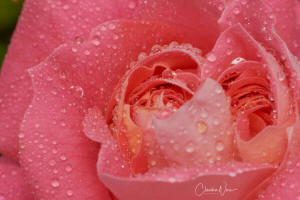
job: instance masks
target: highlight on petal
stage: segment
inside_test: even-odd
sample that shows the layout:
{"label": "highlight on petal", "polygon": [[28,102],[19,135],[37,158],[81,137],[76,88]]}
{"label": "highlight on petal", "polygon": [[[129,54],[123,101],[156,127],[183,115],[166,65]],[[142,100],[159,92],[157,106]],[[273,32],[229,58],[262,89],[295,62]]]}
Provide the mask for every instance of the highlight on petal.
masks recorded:
{"label": "highlight on petal", "polygon": [[25,182],[22,171],[18,164],[14,161],[4,157],[0,157],[0,199],[7,200],[32,200],[34,199],[28,186]]}
{"label": "highlight on petal", "polygon": [[[83,131],[90,130],[88,125],[83,129],[82,123],[90,119],[83,119],[89,108],[99,107],[102,113],[117,80],[127,68],[132,60],[136,59],[142,50],[149,50],[155,44],[165,45],[173,40],[177,40],[177,36],[169,28],[156,23],[123,20],[125,21],[110,21],[100,25],[93,30],[88,40],[77,43],[70,42],[59,47],[43,62],[29,70],[34,85],[34,98],[25,115],[20,136],[20,157],[21,165],[25,170],[25,176],[35,193],[36,198],[53,199],[64,199],[68,198],[83,199],[111,199],[109,192],[98,179],[95,168],[99,149],[99,144],[91,141],[85,137]],[[157,34],[147,34],[153,31]]]}

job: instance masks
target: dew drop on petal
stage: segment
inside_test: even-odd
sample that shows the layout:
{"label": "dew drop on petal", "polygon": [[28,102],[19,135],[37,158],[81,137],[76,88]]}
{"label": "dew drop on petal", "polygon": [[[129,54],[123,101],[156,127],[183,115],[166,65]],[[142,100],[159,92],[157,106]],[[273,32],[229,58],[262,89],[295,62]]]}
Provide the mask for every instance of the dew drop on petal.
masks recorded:
{"label": "dew drop on petal", "polygon": [[207,56],[207,60],[211,62],[217,61],[216,60],[216,55],[212,53],[211,53]]}
{"label": "dew drop on petal", "polygon": [[71,197],[72,195],[73,197],[73,191],[71,190],[67,190],[67,196]]}
{"label": "dew drop on petal", "polygon": [[234,59],[231,63],[232,65],[236,65],[237,64],[245,61],[245,59],[240,57],[238,57]]}
{"label": "dew drop on petal", "polygon": [[60,184],[58,180],[53,180],[51,183],[52,187],[56,188],[60,186]]}
{"label": "dew drop on petal", "polygon": [[130,9],[134,9],[136,7],[136,3],[132,1],[130,2],[129,2],[128,6]]}
{"label": "dew drop on petal", "polygon": [[177,180],[173,177],[171,177],[167,180],[171,183],[177,182],[175,181]]}
{"label": "dew drop on petal", "polygon": [[67,166],[66,164],[65,171],[67,172],[71,172],[72,170],[72,166],[68,164]]}
{"label": "dew drop on petal", "polygon": [[220,152],[224,150],[224,144],[220,142],[216,144],[216,150]]}

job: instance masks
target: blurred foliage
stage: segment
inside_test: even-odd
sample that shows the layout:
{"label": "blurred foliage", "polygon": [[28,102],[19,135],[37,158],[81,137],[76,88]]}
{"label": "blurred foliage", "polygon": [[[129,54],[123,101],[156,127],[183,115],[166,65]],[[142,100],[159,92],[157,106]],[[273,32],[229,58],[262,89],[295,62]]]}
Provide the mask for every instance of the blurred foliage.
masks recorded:
{"label": "blurred foliage", "polygon": [[7,50],[8,45],[14,29],[23,4],[23,0],[0,0],[0,68],[1,68],[3,60]]}

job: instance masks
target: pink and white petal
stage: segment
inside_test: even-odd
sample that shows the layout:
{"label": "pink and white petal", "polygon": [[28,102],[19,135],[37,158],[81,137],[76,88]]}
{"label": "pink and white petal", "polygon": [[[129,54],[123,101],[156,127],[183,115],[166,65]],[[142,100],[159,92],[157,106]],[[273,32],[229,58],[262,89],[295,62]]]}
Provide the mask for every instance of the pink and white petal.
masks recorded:
{"label": "pink and white petal", "polygon": [[[155,44],[165,45],[177,37],[166,27],[156,23],[131,21],[111,21],[98,26],[92,32],[88,40],[77,43],[68,43],[55,50],[45,61],[30,69],[30,74],[33,81],[34,91],[34,98],[25,115],[20,136],[20,160],[26,176],[34,190],[37,198],[45,198],[66,199],[69,195],[76,199],[111,199],[110,195],[97,177],[95,168],[99,148],[99,144],[91,141],[84,136],[82,123],[87,110],[91,107],[98,106],[102,112],[118,79],[127,68],[131,61],[136,59],[141,51],[149,49]],[[149,32],[155,32],[155,35],[148,35]]]}
{"label": "pink and white petal", "polygon": [[[200,2],[195,0],[188,4],[180,0],[166,2],[157,0],[146,1],[112,0],[99,1],[95,0],[84,0],[80,1],[74,0],[62,1],[30,0],[26,1],[26,2],[11,44],[2,68],[0,85],[2,89],[0,95],[1,116],[0,131],[6,141],[0,141],[0,152],[4,153],[17,159],[17,153],[18,145],[16,136],[19,131],[19,123],[23,117],[24,113],[32,98],[31,80],[24,70],[37,64],[50,54],[54,48],[63,43],[70,40],[76,40],[79,42],[88,34],[91,28],[105,21],[113,19],[145,19],[162,22],[166,24],[170,24],[186,38],[186,42],[196,42],[197,45],[203,47],[206,51],[212,46],[218,35],[218,31],[217,20],[221,12],[221,8],[225,8],[221,0],[208,1],[204,0]],[[195,25],[192,19],[201,18],[201,26]]]}
{"label": "pink and white petal", "polygon": [[[146,200],[164,200],[168,199],[179,200],[185,199],[194,200],[212,200],[216,199],[225,200],[239,200],[245,197],[253,191],[267,178],[277,169],[272,166],[268,165],[251,165],[243,163],[229,163],[225,165],[204,165],[199,168],[193,168],[189,169],[183,168],[170,168],[157,171],[152,171],[140,176],[132,177],[128,177],[128,167],[119,161],[120,157],[119,153],[115,149],[113,145],[103,145],[100,154],[100,158],[97,165],[99,177],[118,199],[127,200],[137,200],[141,199]],[[207,188],[219,188],[221,185],[221,191],[213,194],[202,193],[203,191],[203,186],[207,186]],[[110,162],[114,163],[113,171]],[[224,192],[226,187],[228,190]]]}
{"label": "pink and white petal", "polygon": [[4,157],[0,157],[0,199],[7,200],[32,200],[34,199],[30,191],[28,186],[25,182],[22,171],[18,164],[14,161]]}

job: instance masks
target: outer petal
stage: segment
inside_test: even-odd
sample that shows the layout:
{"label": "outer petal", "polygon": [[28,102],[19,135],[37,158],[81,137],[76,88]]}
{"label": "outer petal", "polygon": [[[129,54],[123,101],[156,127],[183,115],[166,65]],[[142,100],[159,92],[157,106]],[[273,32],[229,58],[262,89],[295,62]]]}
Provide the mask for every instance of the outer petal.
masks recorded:
{"label": "outer petal", "polygon": [[[95,168],[99,145],[90,141],[83,133],[82,122],[84,118],[84,111],[96,105],[103,111],[103,107],[106,103],[120,75],[124,72],[131,61],[136,59],[141,51],[149,49],[155,44],[164,44],[176,39],[173,33],[167,28],[156,23],[129,21],[112,21],[103,24],[94,29],[88,40],[80,44],[76,43],[64,44],[43,62],[29,71],[33,82],[35,95],[32,103],[26,113],[22,128],[22,132],[19,136],[20,140],[20,156],[21,164],[25,170],[25,174],[35,192],[37,198],[52,199],[65,199],[71,196],[75,199],[111,199],[109,194],[97,177]],[[145,34],[154,31],[155,35]]]}
{"label": "outer petal", "polygon": [[279,199],[296,200],[300,199],[300,156],[299,156],[292,162],[288,162],[288,164],[286,168],[282,171],[272,180],[272,184],[270,184],[266,191],[261,192],[258,196],[258,199],[263,200],[275,200]]}
{"label": "outer petal", "polygon": [[[213,165],[204,166],[201,168],[194,168],[190,169],[182,168],[173,169],[171,168],[155,172],[150,172],[142,176],[138,176],[134,178],[128,176],[129,172],[127,167],[124,163],[120,162],[120,155],[110,143],[103,145],[99,156],[98,165],[98,173],[100,178],[118,199],[127,200],[137,200],[141,199],[146,200],[164,200],[168,199],[179,200],[185,199],[194,200],[212,200],[216,199],[225,200],[239,200],[243,198],[253,191],[263,181],[274,172],[275,168],[267,165],[249,165],[241,163],[231,163],[227,165],[221,165],[217,166]],[[213,188],[217,190],[214,194],[203,193],[205,185],[208,188]],[[112,168],[109,163],[114,163]]]}
{"label": "outer petal", "polygon": [[24,181],[23,173],[22,173],[21,169],[16,162],[3,157],[1,157],[0,160],[0,199],[3,200],[30,200],[34,199],[27,185]]}
{"label": "outer petal", "polygon": [[285,41],[290,50],[294,53],[296,52],[296,28],[295,5],[293,0],[270,1],[264,0],[234,0],[227,6],[222,16],[219,21],[224,28],[233,25],[237,23],[241,23],[252,35],[255,39],[263,43],[267,46],[269,46],[273,43],[277,42],[273,40],[272,31],[276,31],[281,38]]}
{"label": "outer petal", "polygon": [[[110,19],[118,19],[122,18],[131,19],[145,19],[155,21],[159,21],[171,25],[177,30],[186,38],[185,42],[191,42],[207,51],[213,44],[218,34],[217,20],[224,6],[221,0],[205,1],[207,0],[193,0],[188,4],[182,0],[170,1],[150,0],[146,1],[138,0],[75,0],[59,1],[37,0],[27,0],[7,56],[2,69],[0,85],[1,90],[0,95],[1,113],[0,132],[4,135],[0,141],[0,152],[16,158],[17,156],[17,140],[16,136],[19,130],[19,124],[32,97],[31,80],[25,72],[26,69],[35,65],[42,61],[57,46],[69,40],[77,40],[79,43],[89,33],[90,29],[98,24]],[[201,19],[199,24],[195,24],[193,19]],[[217,7],[221,8],[219,11]]]}

